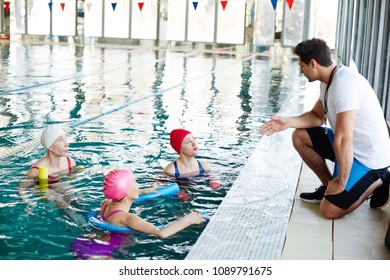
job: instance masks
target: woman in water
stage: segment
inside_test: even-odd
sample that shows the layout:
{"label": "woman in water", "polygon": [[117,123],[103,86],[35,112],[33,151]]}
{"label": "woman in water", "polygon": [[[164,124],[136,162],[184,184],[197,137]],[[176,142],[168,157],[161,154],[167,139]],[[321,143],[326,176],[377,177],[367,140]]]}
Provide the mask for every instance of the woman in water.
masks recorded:
{"label": "woman in water", "polygon": [[131,171],[123,169],[111,171],[105,178],[103,186],[106,199],[102,201],[99,213],[102,220],[115,225],[129,227],[136,231],[152,235],[159,238],[165,238],[169,237],[193,224],[200,224],[210,217],[209,216],[200,214],[193,212],[174,222],[173,222],[162,228],[158,228],[135,214],[129,213],[130,208],[134,200],[136,200],[139,196],[138,184],[137,183],[135,177]]}
{"label": "woman in water", "polygon": [[76,165],[75,160],[68,155],[69,145],[64,129],[59,125],[50,125],[43,130],[40,141],[43,147],[46,151],[46,155],[34,163],[27,173],[28,180],[24,180],[19,184],[18,191],[19,196],[28,204],[32,204],[32,202],[28,200],[28,189],[36,185],[40,168],[46,170],[46,178],[39,178],[45,180],[39,183],[39,191],[47,200],[55,202],[58,208],[66,208],[69,206],[70,198],[70,193],[69,191],[72,187],[68,184],[59,182],[62,175],[71,175]]}
{"label": "woman in water", "polygon": [[164,173],[168,175],[173,175],[177,177],[184,176],[193,176],[204,175],[211,170],[211,166],[207,162],[198,160],[194,157],[199,154],[198,144],[194,135],[190,131],[183,129],[173,129],[170,134],[170,143],[172,147],[179,155],[179,156],[175,161],[168,164],[164,169]]}
{"label": "woman in water", "polygon": [[220,184],[216,181],[213,181],[208,174],[211,170],[210,164],[205,161],[196,159],[195,157],[199,152],[198,148],[198,144],[194,135],[189,131],[181,128],[172,130],[170,134],[170,143],[172,147],[179,155],[179,157],[175,161],[168,164],[164,169],[165,174],[174,176],[178,178],[182,177],[203,176],[208,177],[210,182],[210,186],[214,189],[220,188]]}
{"label": "woman in water", "polygon": [[27,171],[27,176],[31,178],[38,178],[38,173],[39,167],[47,167],[48,169],[49,180],[56,178],[60,175],[71,174],[73,169],[76,165],[75,160],[68,155],[69,144],[66,135],[66,133],[61,126],[57,125],[50,125],[42,131],[41,139],[41,143],[46,151],[46,155],[42,158],[35,162],[28,172]]}

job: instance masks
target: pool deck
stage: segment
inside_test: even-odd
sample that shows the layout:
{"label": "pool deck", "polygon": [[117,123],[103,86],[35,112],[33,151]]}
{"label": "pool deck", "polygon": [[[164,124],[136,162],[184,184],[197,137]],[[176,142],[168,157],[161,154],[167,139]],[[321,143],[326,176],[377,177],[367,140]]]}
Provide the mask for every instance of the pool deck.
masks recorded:
{"label": "pool deck", "polygon": [[[291,144],[291,129],[268,137],[263,137],[236,180],[196,243],[187,256],[185,260],[375,260],[390,260],[390,251],[385,245],[385,237],[390,218],[390,206],[379,209],[371,209],[367,200],[358,209],[342,218],[335,220],[324,218],[319,211],[319,204],[305,203],[299,199],[299,192],[312,191],[320,185],[320,181],[302,161]],[[312,91],[316,85],[309,83],[305,94],[300,96],[289,96],[279,112],[280,115],[295,115],[311,107],[314,101]]]}

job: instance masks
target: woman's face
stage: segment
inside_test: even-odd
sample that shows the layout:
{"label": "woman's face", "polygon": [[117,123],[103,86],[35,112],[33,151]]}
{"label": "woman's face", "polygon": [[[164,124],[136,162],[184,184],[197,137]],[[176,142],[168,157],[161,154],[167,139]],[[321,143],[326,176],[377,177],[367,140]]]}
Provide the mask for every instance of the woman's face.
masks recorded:
{"label": "woman's face", "polygon": [[67,140],[67,138],[65,134],[64,134],[60,136],[59,136],[50,147],[50,151],[60,156],[66,156],[68,153],[69,144]]}
{"label": "woman's face", "polygon": [[180,152],[188,156],[194,156],[198,154],[198,145],[196,139],[193,134],[188,134],[183,140]]}

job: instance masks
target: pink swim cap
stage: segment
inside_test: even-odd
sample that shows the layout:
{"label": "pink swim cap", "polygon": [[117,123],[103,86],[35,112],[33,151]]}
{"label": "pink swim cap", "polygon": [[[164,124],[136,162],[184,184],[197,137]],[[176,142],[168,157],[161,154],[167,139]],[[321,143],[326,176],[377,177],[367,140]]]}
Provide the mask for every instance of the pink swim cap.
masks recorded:
{"label": "pink swim cap", "polygon": [[131,171],[122,169],[117,169],[119,170],[114,170],[109,173],[105,178],[104,183],[104,194],[106,198],[118,201],[122,199],[127,195],[134,180],[134,176]]}
{"label": "pink swim cap", "polygon": [[171,131],[170,136],[170,143],[173,149],[178,153],[180,153],[182,143],[185,137],[189,134],[191,134],[191,132],[184,129],[175,129]]}

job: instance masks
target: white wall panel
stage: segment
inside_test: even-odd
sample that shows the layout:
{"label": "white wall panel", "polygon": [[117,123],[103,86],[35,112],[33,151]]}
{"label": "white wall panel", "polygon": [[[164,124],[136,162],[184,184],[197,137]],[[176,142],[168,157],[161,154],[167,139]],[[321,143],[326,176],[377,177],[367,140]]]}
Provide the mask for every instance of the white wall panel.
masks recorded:
{"label": "white wall panel", "polygon": [[10,33],[13,34],[24,34],[27,32],[26,29],[26,2],[24,1],[13,1],[11,2],[10,3]]}
{"label": "white wall panel", "polygon": [[196,1],[188,0],[188,20],[187,41],[198,42],[214,42],[215,26],[215,22],[216,0],[202,0]]}
{"label": "white wall panel", "polygon": [[72,0],[53,0],[52,3],[52,35],[71,36],[76,36],[76,1]]}
{"label": "white wall panel", "polygon": [[129,38],[130,26],[130,0],[120,0],[110,1],[106,0],[104,4],[104,37],[117,38]]}
{"label": "white wall panel", "polygon": [[245,28],[245,17],[246,7],[245,0],[231,0],[227,1],[218,1],[217,18],[217,43],[240,44],[244,44]]}
{"label": "white wall panel", "polygon": [[102,28],[103,20],[103,0],[86,0],[84,4],[84,36],[95,37],[100,37],[102,36],[103,26]]}
{"label": "white wall panel", "polygon": [[38,1],[29,0],[27,5],[27,18],[28,24],[27,29],[27,33],[33,35],[50,35],[50,13],[49,1],[42,0]]}
{"label": "white wall panel", "polygon": [[168,11],[167,34],[167,40],[181,41],[185,41],[186,31],[186,16],[187,6],[188,2],[183,0],[168,0]]}
{"label": "white wall panel", "polygon": [[132,0],[131,17],[131,38],[136,39],[157,39],[157,22],[159,14],[158,11],[158,0]]}

